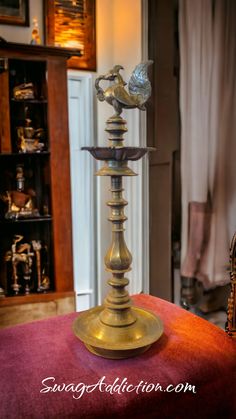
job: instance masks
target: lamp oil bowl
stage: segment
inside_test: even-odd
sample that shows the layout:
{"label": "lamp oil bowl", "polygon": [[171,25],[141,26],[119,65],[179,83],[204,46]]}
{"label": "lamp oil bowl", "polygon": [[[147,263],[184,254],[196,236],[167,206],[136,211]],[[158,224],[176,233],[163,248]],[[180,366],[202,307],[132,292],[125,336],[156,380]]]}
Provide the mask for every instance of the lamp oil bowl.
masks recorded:
{"label": "lamp oil bowl", "polygon": [[[151,61],[137,65],[128,83],[128,92],[125,88],[126,84],[119,72],[123,67],[117,65],[105,75],[98,77],[95,82],[98,99],[102,101],[106,101],[114,107],[115,114],[107,120],[106,130],[109,135],[110,147],[84,147],[83,149],[89,151],[95,159],[104,161],[104,165],[95,175],[100,176],[111,176],[111,199],[106,203],[110,208],[109,220],[112,224],[112,242],[105,256],[105,263],[106,269],[111,275],[108,283],[111,288],[102,305],[84,312],[74,321],[73,328],[75,334],[86,346],[92,353],[106,358],[117,359],[127,358],[141,354],[160,338],[163,332],[162,321],[153,313],[133,305],[126,287],[130,283],[125,274],[131,270],[132,256],[125,243],[123,225],[127,218],[124,213],[124,208],[128,203],[123,197],[123,189],[122,180],[123,176],[132,176],[136,175],[128,165],[128,161],[138,160],[153,148],[123,147],[123,136],[127,130],[126,122],[120,115],[123,108],[138,108],[144,110],[144,106],[151,93],[151,87],[147,75],[147,68]],[[100,86],[100,80],[107,80],[114,83],[104,91]]]}

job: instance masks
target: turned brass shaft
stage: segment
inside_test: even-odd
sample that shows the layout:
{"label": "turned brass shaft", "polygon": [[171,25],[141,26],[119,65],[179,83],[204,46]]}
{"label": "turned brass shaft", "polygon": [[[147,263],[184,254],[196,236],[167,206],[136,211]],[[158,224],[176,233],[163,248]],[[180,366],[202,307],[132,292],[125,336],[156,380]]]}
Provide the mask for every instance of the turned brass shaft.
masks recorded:
{"label": "turned brass shaft", "polygon": [[[128,291],[124,288],[129,284],[129,280],[125,277],[125,273],[131,271],[132,256],[126,245],[124,235],[125,230],[123,225],[127,218],[124,213],[124,208],[128,203],[123,197],[122,176],[132,176],[136,174],[128,168],[127,161],[108,161],[102,169],[96,174],[101,175],[109,175],[111,178],[111,199],[106,203],[110,209],[110,215],[108,219],[112,224],[112,242],[105,257],[105,262],[106,270],[112,273],[112,277],[107,281],[111,288],[107,296],[104,301],[104,309],[100,316],[101,321],[105,324],[113,326],[124,326],[132,324],[136,321],[136,315],[130,310],[131,302]],[[126,121],[119,116],[114,116],[108,119],[106,130],[109,134],[109,141],[112,147],[119,148],[123,148],[123,135],[127,132]]]}
{"label": "turned brass shaft", "polygon": [[124,208],[127,204],[122,195],[123,190],[122,185],[122,176],[111,176],[111,187],[112,199],[106,203],[111,209],[111,213],[109,219],[112,224],[112,242],[105,257],[106,270],[112,273],[112,278],[108,279],[108,284],[112,287],[104,301],[105,310],[101,313],[100,318],[103,323],[115,326],[128,325],[134,323],[136,320],[136,316],[130,311],[131,303],[128,291],[124,288],[129,284],[129,280],[124,277],[125,273],[131,270],[130,266],[132,261],[132,256],[126,245],[124,237],[124,229],[123,224],[127,219],[124,213]]}

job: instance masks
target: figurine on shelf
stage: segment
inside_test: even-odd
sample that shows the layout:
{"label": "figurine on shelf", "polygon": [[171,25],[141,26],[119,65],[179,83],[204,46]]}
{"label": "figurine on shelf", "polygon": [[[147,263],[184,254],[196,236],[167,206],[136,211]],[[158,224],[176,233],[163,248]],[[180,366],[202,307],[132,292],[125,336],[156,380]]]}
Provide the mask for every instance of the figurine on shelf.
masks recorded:
{"label": "figurine on shelf", "polygon": [[32,32],[31,41],[30,43],[33,45],[40,45],[41,43],[41,41],[39,33],[38,21],[37,18],[34,18],[33,21],[33,28]]}
{"label": "figurine on shelf", "polygon": [[43,252],[43,258],[42,256],[43,261],[42,265],[43,265],[41,281],[41,288],[40,286],[41,291],[45,292],[50,289],[50,279],[47,273],[48,273],[49,269],[48,250],[48,249],[47,245],[44,245],[42,250]]}
{"label": "figurine on shelf", "polygon": [[32,246],[34,250],[36,256],[36,260],[37,278],[37,292],[41,292],[44,291],[49,288],[49,283],[48,285],[46,288],[45,285],[45,281],[43,276],[41,273],[41,252],[42,246],[41,241],[37,240],[33,240],[32,242]]}
{"label": "figurine on shelf", "polygon": [[42,245],[41,241],[32,240],[32,246],[36,255],[36,259],[37,281],[37,292],[46,292],[50,287],[50,281],[49,277],[45,272],[47,268],[48,263],[48,250],[46,245],[42,246]]}
{"label": "figurine on shelf", "polygon": [[24,218],[39,217],[40,215],[38,209],[34,207],[33,199],[36,195],[32,189],[28,190],[28,194],[24,192],[24,185],[25,179],[22,165],[16,165],[16,190],[10,191],[6,191],[4,195],[0,195],[0,199],[4,202],[7,203],[8,207],[5,217],[7,219],[15,219]]}
{"label": "figurine on shelf", "polygon": [[12,266],[12,281],[13,281],[11,286],[15,294],[18,295],[20,290],[21,286],[18,281],[19,280],[18,271],[18,265],[21,263],[23,266],[23,276],[25,283],[25,292],[26,296],[30,292],[29,283],[31,279],[32,269],[31,270],[34,254],[31,250],[31,245],[28,243],[21,243],[19,246],[18,243],[23,240],[23,236],[19,235],[15,235],[13,241],[11,248],[11,250],[6,252],[5,257],[5,262],[11,262]]}
{"label": "figurine on shelf", "polygon": [[45,274],[45,268],[42,273],[42,280],[40,290],[45,292],[45,291],[49,290],[50,286],[50,281],[49,277]]}
{"label": "figurine on shelf", "polygon": [[32,82],[28,82],[30,83],[24,83],[14,87],[13,92],[13,96],[15,100],[24,100],[35,99],[34,91],[34,87]]}
{"label": "figurine on shelf", "polygon": [[[27,253],[23,253],[21,254],[25,254],[25,260],[23,264],[23,276],[25,283],[25,293],[27,296],[30,292],[30,288],[29,285],[31,278],[32,270],[33,258],[34,254],[35,253],[31,252],[30,253],[31,245],[26,243],[22,245],[22,252],[26,250]],[[25,248],[23,247],[25,244]],[[20,249],[19,252],[20,254]]]}
{"label": "figurine on shelf", "polygon": [[18,141],[17,145],[19,152],[25,153],[36,152],[41,152],[44,147],[44,143],[39,141],[44,138],[44,132],[43,128],[35,129],[31,126],[31,119],[27,118],[26,117],[25,123],[25,127],[18,127],[17,130]]}

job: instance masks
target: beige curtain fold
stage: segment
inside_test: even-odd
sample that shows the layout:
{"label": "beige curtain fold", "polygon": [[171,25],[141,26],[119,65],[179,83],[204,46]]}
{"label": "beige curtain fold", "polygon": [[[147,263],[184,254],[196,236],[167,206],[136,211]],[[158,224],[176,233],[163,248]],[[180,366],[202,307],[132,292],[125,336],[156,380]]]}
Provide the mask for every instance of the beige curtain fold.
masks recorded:
{"label": "beige curtain fold", "polygon": [[226,268],[228,263],[230,240],[236,229],[236,63],[236,0],[180,0],[179,19],[180,53],[180,102],[181,124],[181,167],[182,189],[182,255],[181,274],[185,276],[194,277],[202,281],[206,289],[230,282]]}

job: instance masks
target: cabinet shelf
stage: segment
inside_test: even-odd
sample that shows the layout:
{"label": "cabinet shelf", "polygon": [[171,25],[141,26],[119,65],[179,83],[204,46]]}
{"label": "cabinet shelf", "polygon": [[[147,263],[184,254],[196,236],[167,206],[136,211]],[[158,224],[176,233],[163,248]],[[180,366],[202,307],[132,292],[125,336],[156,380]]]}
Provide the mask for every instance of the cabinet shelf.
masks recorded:
{"label": "cabinet shelf", "polygon": [[8,157],[12,158],[19,157],[24,157],[26,158],[31,157],[48,156],[50,155],[50,151],[42,151],[40,152],[36,152],[18,153],[15,152],[11,153],[0,153],[0,159],[3,158]]}
{"label": "cabinet shelf", "polygon": [[47,104],[48,101],[45,99],[17,99],[11,98],[11,102],[16,103],[22,103],[20,104],[24,103],[25,105],[25,103],[36,104]]}
{"label": "cabinet shelf", "polygon": [[37,223],[46,222],[50,222],[53,220],[51,216],[43,216],[41,217],[29,218],[9,220],[0,220],[0,225],[10,225],[24,223]]}

